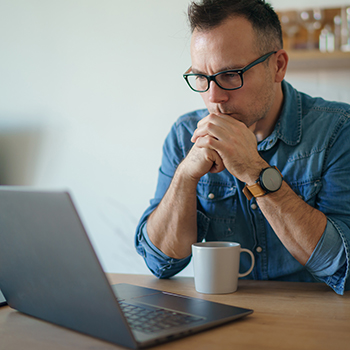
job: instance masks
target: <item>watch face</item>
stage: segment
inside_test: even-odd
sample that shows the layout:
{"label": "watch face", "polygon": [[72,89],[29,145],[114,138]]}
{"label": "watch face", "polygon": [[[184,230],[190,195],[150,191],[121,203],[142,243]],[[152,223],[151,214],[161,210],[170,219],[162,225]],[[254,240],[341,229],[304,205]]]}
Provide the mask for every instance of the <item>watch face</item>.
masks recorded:
{"label": "watch face", "polygon": [[281,175],[278,170],[273,167],[271,167],[264,170],[261,175],[260,184],[263,189],[268,191],[270,192],[274,192],[278,190],[281,186],[283,180]]}

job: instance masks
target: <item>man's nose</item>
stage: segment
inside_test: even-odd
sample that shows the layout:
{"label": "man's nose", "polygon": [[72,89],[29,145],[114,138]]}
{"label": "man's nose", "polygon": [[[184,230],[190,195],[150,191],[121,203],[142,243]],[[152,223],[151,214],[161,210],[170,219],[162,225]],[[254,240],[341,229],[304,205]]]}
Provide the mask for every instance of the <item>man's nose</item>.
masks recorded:
{"label": "man's nose", "polygon": [[223,89],[219,87],[215,81],[211,81],[210,83],[210,87],[208,91],[209,95],[209,101],[212,103],[222,103],[227,101],[229,97],[228,91]]}

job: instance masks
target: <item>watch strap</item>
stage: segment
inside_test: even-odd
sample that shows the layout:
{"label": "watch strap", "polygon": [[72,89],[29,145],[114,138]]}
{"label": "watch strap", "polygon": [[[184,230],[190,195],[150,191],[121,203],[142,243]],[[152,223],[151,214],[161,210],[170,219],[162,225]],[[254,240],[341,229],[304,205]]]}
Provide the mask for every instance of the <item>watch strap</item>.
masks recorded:
{"label": "watch strap", "polygon": [[266,194],[266,191],[262,189],[262,188],[259,183],[255,183],[255,184],[249,186],[247,185],[243,188],[243,192],[249,201],[250,200],[254,197],[260,197]]}

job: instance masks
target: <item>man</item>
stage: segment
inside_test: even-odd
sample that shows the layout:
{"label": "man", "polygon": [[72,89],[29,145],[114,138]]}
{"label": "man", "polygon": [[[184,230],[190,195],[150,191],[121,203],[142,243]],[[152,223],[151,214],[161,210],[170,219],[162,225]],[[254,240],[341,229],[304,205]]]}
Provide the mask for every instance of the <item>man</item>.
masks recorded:
{"label": "man", "polygon": [[[136,234],[136,247],[153,273],[160,278],[170,277],[183,269],[191,261],[191,243],[204,240],[237,241],[244,247],[255,252],[256,264],[249,278],[297,281],[323,281],[340,294],[349,289],[350,219],[350,147],[347,136],[350,132],[350,105],[316,99],[298,92],[284,80],[289,57],[283,49],[281,27],[277,16],[269,4],[262,0],[203,0],[200,4],[192,3],[189,8],[189,18],[192,30],[191,51],[192,66],[184,76],[191,88],[201,94],[207,109],[183,115],[174,125],[164,144],[163,155],[155,197],[141,219]],[[241,256],[241,265],[244,270],[250,265],[249,257]]]}

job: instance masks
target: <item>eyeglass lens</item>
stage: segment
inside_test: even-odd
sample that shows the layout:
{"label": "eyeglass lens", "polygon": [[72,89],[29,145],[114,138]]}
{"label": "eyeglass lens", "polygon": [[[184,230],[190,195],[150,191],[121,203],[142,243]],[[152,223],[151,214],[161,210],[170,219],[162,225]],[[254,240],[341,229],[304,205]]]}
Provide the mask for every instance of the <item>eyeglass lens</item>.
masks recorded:
{"label": "eyeglass lens", "polygon": [[[232,89],[239,88],[242,84],[240,75],[234,72],[224,72],[215,76],[215,80],[217,84],[221,87],[225,89]],[[199,75],[189,75],[187,78],[189,83],[194,90],[201,91],[206,91],[209,87],[209,80],[206,76],[198,74]]]}

